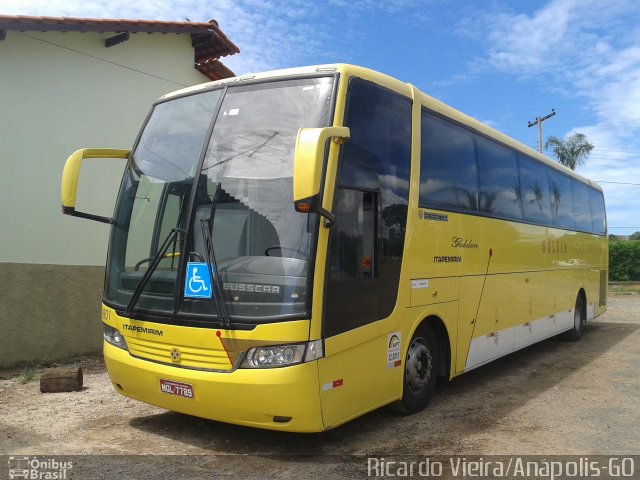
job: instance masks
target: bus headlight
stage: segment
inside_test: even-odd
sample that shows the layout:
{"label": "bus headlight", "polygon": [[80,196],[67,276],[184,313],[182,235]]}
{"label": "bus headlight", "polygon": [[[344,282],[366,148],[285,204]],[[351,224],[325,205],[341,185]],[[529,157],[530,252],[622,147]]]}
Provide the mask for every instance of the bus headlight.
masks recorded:
{"label": "bus headlight", "polygon": [[110,344],[122,349],[128,350],[126,342],[124,338],[117,329],[107,325],[104,325],[104,329],[103,336],[104,340]]}
{"label": "bus headlight", "polygon": [[251,348],[248,352],[240,368],[271,368],[289,366],[311,361],[323,357],[323,348],[321,339],[316,341],[298,344],[258,347]]}

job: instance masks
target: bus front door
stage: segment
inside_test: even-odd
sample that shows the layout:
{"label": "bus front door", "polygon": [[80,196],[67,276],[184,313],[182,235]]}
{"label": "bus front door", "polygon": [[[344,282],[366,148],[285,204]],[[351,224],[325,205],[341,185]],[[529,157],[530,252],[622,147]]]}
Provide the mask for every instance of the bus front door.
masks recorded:
{"label": "bus front door", "polygon": [[378,193],[344,188],[338,188],[334,205],[336,221],[331,233],[326,302],[324,306],[323,336],[325,340],[325,357],[319,361],[319,369],[323,420],[326,428],[336,425],[392,400],[389,395],[397,378],[386,366],[385,348],[387,339],[380,321],[381,298],[380,291],[383,286],[384,268],[380,260],[382,248],[381,221]]}

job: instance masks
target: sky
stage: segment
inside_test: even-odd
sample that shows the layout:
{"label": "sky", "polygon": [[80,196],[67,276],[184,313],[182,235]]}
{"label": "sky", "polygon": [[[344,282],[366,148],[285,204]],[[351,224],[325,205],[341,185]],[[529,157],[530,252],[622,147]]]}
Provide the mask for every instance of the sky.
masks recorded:
{"label": "sky", "polygon": [[529,128],[528,123],[555,110],[556,115],[543,123],[543,143],[549,135],[561,137],[580,131],[595,146],[586,164],[575,171],[602,183],[607,205],[609,234],[626,235],[640,230],[640,4],[635,0],[544,0],[523,2],[518,0],[218,0],[214,1],[178,0],[0,0],[0,14],[190,21],[216,20],[222,30],[242,51],[222,61],[237,74],[324,63],[350,63],[380,71],[412,84],[430,95],[532,147],[537,149],[537,127]]}

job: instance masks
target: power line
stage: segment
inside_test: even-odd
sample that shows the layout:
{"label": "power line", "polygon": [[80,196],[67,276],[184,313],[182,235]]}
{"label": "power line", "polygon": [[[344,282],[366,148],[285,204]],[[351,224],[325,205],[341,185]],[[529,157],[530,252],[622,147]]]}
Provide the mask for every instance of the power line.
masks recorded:
{"label": "power line", "polygon": [[594,151],[602,152],[615,153],[640,153],[640,150],[628,150],[611,148],[607,148],[595,146]]}
{"label": "power line", "polygon": [[619,182],[611,181],[607,181],[593,180],[597,183],[614,184],[623,185],[640,186],[640,184],[639,183]]}

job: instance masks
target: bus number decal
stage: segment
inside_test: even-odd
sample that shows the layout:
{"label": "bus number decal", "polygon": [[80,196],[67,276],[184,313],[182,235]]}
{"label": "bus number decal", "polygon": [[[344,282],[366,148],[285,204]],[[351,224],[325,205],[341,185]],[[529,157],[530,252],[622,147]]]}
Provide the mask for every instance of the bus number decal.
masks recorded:
{"label": "bus number decal", "polygon": [[428,288],[429,286],[429,280],[427,279],[414,279],[416,280],[411,280],[411,288],[414,289],[421,289]]}
{"label": "bus number decal", "polygon": [[387,344],[387,368],[395,368],[401,365],[400,353],[401,339],[401,332],[395,332],[388,335]]}

